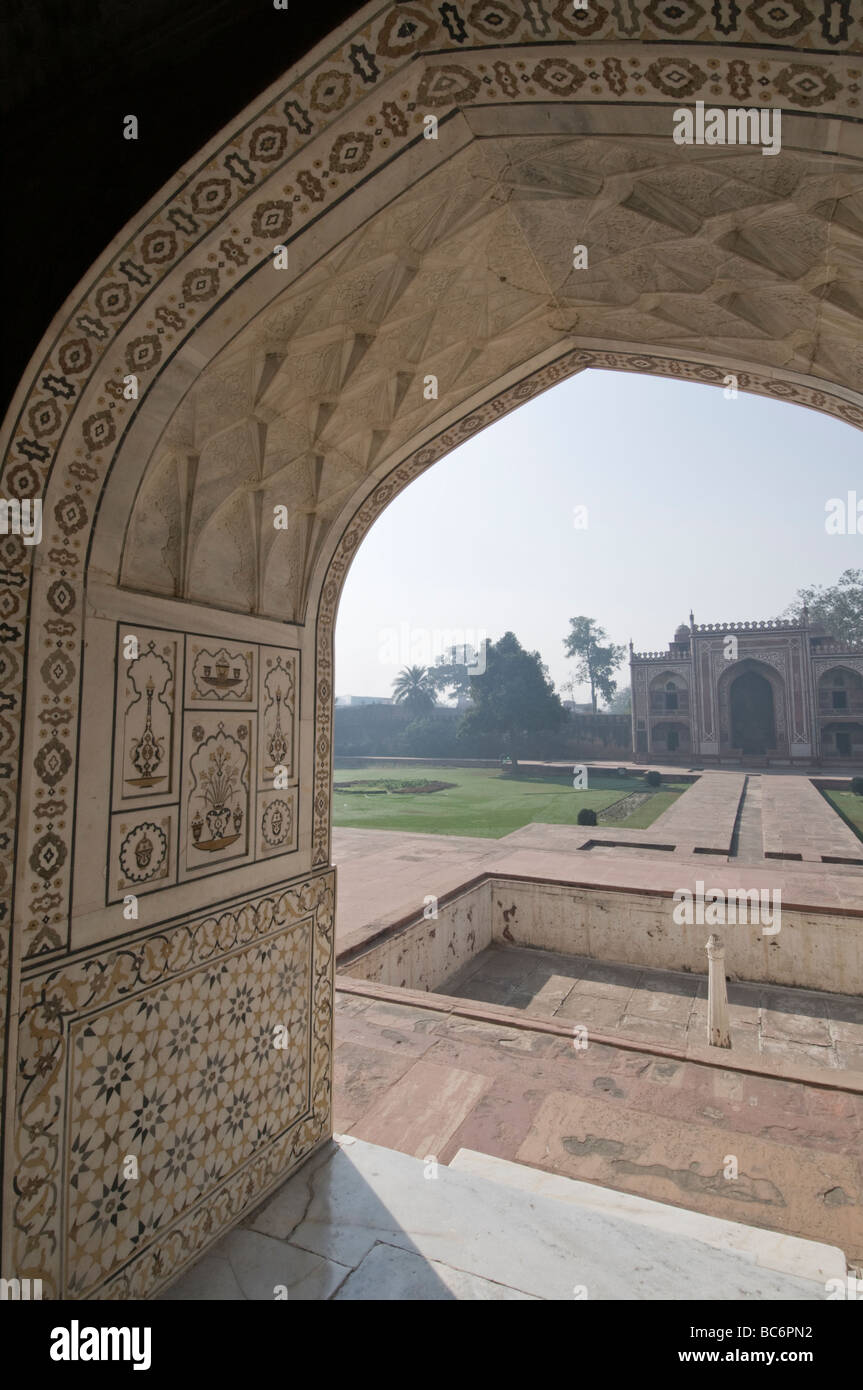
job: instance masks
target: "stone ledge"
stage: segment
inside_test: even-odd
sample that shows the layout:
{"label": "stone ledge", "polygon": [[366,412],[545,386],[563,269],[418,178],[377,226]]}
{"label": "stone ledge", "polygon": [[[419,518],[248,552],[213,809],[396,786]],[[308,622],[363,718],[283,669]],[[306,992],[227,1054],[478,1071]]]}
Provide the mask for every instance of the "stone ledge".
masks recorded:
{"label": "stone ledge", "polygon": [[[591,1043],[678,1061],[686,1061],[713,1068],[796,1082],[819,1089],[863,1096],[863,1072],[843,1070],[837,1079],[834,1071],[827,1078],[823,1070],[803,1067],[778,1058],[769,1063],[760,1059],[758,1064],[735,1057],[732,1049],[678,1048],[665,1044],[646,1042],[619,1034],[600,1033],[590,1029]],[[522,1009],[505,1005],[482,1004],[472,1000],[386,985],[338,974],[335,978],[335,993],[351,994],[493,1024],[498,1024],[527,1031],[572,1038],[573,1028],[556,1019],[526,1014]]]}

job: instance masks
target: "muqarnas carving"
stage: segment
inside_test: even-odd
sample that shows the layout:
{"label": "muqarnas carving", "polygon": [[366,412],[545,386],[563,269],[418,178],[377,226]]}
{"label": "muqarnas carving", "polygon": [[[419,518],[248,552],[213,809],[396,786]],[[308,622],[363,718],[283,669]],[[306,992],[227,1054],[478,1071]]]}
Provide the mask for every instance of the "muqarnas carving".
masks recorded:
{"label": "muqarnas carving", "polygon": [[176,808],[170,808],[164,811],[151,811],[132,816],[122,813],[112,817],[110,854],[109,901],[116,901],[128,891],[139,893],[165,886],[174,879]]}
{"label": "muqarnas carving", "polygon": [[144,796],[162,799],[177,795],[174,786],[174,700],[177,654],[177,642],[160,642],[156,637],[141,641],[140,655],[127,663],[124,676],[122,650],[118,656],[118,686],[122,686],[119,703],[121,710],[119,797],[123,800],[139,799]]}
{"label": "muqarnas carving", "polygon": [[189,870],[204,868],[211,871],[218,861],[246,856],[249,851],[250,776],[249,767],[253,735],[252,720],[226,720],[218,722],[213,732],[208,735],[202,724],[194,724],[191,733],[194,749],[189,759],[190,788],[186,801],[186,865]]}
{"label": "muqarnas carving", "polygon": [[263,785],[272,786],[276,768],[285,766],[289,780],[295,777],[294,758],[297,693],[297,652],[290,650],[270,650],[263,648],[261,652],[261,672],[260,717],[261,721],[259,782]]}
{"label": "muqarnas carving", "polygon": [[229,644],[205,647],[192,643],[191,650],[188,703],[250,704],[254,702],[253,682],[254,666],[254,651]]}
{"label": "muqarnas carving", "polygon": [[272,855],[293,852],[297,847],[297,787],[283,790],[258,794],[258,831],[257,858],[262,859]]}

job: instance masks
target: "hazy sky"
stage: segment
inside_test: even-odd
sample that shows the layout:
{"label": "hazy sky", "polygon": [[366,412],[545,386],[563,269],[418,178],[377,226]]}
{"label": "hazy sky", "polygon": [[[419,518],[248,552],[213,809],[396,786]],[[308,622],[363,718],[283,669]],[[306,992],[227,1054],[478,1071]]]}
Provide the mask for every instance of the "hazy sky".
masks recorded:
{"label": "hazy sky", "polygon": [[[558,689],[572,671],[562,645],[572,615],[592,616],[620,644],[633,638],[637,651],[664,648],[692,606],[697,622],[766,619],[778,615],[803,584],[835,582],[842,570],[863,565],[863,535],[827,535],[825,503],[856,488],[863,498],[860,431],[801,406],[744,395],[727,400],[721,389],[625,373],[586,371],[519,408],[435,464],[392,502],[364,540],[345,583],[336,632],[336,690],[339,695],[389,695],[396,672],[406,664],[428,664],[450,632],[496,640],[509,628],[529,650],[539,650]],[[574,507],[587,507],[587,529],[576,528]],[[617,680],[628,684],[628,666],[622,666]]]}

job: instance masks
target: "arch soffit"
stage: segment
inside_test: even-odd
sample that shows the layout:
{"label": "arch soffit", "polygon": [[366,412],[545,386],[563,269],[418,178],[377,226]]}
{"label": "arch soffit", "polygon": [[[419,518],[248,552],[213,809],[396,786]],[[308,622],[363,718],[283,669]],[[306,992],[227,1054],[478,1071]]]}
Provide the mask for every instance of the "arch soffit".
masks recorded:
{"label": "arch soffit", "polygon": [[[3,428],[5,495],[44,498],[44,542],[36,561],[41,594],[27,626],[31,553],[13,536],[3,540],[9,631],[4,656],[8,688],[19,710],[27,641],[42,655],[63,646],[67,684],[75,685],[82,630],[81,589],[93,522],[113,460],[146,411],[151,431],[166,423],[182,391],[166,385],[168,365],[192,382],[208,360],[206,340],[239,302],[233,288],[258,281],[277,240],[300,247],[302,229],[391,164],[398,150],[417,144],[428,109],[444,124],[469,107],[515,105],[601,103],[671,108],[711,97],[719,105],[771,102],[800,117],[792,143],[807,148],[806,122],[829,120],[830,170],[815,218],[841,236],[856,237],[861,224],[847,185],[859,148],[857,83],[860,43],[841,14],[783,28],[754,10],[745,19],[719,5],[711,15],[693,5],[675,20],[660,6],[627,5],[624,19],[600,6],[583,18],[563,3],[534,5],[524,17],[504,5],[492,23],[480,5],[463,17],[458,6],[369,5],[243,113],[236,127],[213,140],[193,173],[181,173],[115,241],[56,317],[22,382]],[[863,402],[857,384],[841,380],[841,367],[828,363],[821,381],[804,352],[800,368],[769,368],[741,386],[795,399],[863,426]],[[417,454],[401,463],[402,477],[378,484],[359,507],[347,500],[337,520],[362,519],[331,533],[317,557],[312,594],[324,588],[319,618],[333,612],[340,565],[357,546],[359,531],[385,503],[380,489],[399,490],[421,466]],[[701,369],[698,349],[656,360],[591,344],[562,373],[593,364],[683,376]],[[69,765],[74,764],[74,699],[68,725],[53,735]],[[142,382],[139,401],[125,402],[121,383],[130,371]],[[443,429],[422,468],[459,442]],[[830,308],[834,319],[855,308],[847,301]],[[554,383],[533,378],[526,395]],[[324,675],[318,702],[331,698]],[[643,53],[633,50],[633,40],[650,41]]]}

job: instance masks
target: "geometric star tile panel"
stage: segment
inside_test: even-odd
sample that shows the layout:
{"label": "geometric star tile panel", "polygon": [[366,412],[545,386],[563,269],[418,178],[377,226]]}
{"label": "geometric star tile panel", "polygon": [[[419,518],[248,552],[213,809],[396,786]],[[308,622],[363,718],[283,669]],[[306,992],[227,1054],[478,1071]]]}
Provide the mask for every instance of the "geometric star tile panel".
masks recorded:
{"label": "geometric star tile panel", "polygon": [[68,1033],[70,1097],[67,1156],[69,1207],[66,1257],[69,1295],[78,1298],[111,1274],[186,1209],[207,1200],[214,1188],[309,1109],[308,1019],[310,1006],[312,925],[308,919],[213,963],[75,1021]]}
{"label": "geometric star tile panel", "polygon": [[146,933],[97,957],[92,954],[28,978],[23,990],[20,1064],[15,1269],[45,1281],[45,1296],[88,1297],[114,1279],[118,1296],[131,1297],[171,1274],[225,1219],[257,1197],[323,1136],[329,1119],[333,906],[332,874],[325,873],[281,891]]}

